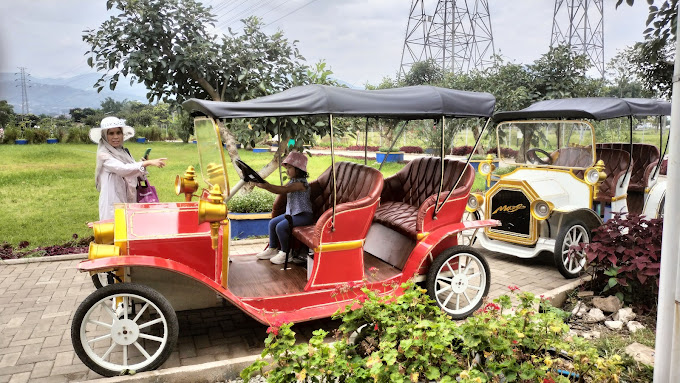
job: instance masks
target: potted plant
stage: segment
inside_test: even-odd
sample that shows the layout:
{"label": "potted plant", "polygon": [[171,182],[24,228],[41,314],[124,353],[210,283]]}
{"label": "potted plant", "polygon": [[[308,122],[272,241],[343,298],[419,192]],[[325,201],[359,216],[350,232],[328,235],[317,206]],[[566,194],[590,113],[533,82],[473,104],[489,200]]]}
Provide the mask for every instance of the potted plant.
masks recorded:
{"label": "potted plant", "polygon": [[58,143],[59,140],[55,137],[55,131],[56,127],[53,127],[50,129],[49,136],[46,141],[47,141],[48,144],[54,144]]}
{"label": "potted plant", "polygon": [[394,150],[390,151],[388,147],[382,147],[376,154],[376,160],[378,163],[387,162],[397,162],[404,161],[404,151]]}
{"label": "potted plant", "polygon": [[228,203],[228,208],[229,212],[228,217],[230,221],[230,238],[234,239],[268,235],[268,224],[271,218],[271,213],[275,195],[260,189],[256,189],[248,193],[241,192],[232,198]]}

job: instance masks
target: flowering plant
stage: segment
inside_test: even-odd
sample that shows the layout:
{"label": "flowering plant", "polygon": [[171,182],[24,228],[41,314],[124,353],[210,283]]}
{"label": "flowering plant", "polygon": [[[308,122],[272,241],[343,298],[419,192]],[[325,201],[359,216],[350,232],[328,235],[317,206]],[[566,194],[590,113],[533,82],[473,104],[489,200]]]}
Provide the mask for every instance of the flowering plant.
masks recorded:
{"label": "flowering plant", "polygon": [[269,382],[422,382],[426,381],[449,382],[571,382],[567,376],[576,377],[581,381],[617,382],[620,369],[620,356],[600,357],[596,349],[580,338],[567,336],[568,327],[563,322],[564,312],[554,308],[529,293],[520,293],[516,287],[510,293],[520,302],[513,308],[511,296],[504,295],[488,303],[464,322],[454,322],[434,304],[424,290],[413,283],[401,285],[404,293],[400,297],[384,296],[365,288],[361,290],[366,294],[359,308],[351,310],[351,305],[334,316],[343,321],[335,335],[336,343],[324,343],[327,331],[316,330],[308,343],[295,344],[295,332],[291,330],[291,324],[284,324],[269,333],[261,357],[271,356],[272,363],[261,359],[242,371],[241,377],[245,380],[258,371],[262,374],[264,367],[272,367],[266,374]]}

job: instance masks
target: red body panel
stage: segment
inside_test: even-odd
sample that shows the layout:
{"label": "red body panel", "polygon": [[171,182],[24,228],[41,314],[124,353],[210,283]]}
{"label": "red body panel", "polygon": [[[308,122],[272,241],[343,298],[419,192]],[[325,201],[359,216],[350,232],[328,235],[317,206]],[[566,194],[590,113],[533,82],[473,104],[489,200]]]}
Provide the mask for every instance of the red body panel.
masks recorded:
{"label": "red body panel", "polygon": [[[168,270],[193,278],[213,290],[263,324],[282,322],[298,322],[327,317],[349,304],[361,293],[360,288],[364,286],[383,294],[400,294],[400,284],[419,273],[426,273],[432,258],[444,249],[456,244],[455,234],[464,229],[499,225],[496,220],[449,223],[433,231],[416,245],[405,265],[402,273],[388,279],[366,284],[364,280],[363,249],[359,247],[332,251],[316,251],[311,278],[303,292],[278,296],[241,298],[222,286],[222,249],[225,243],[221,237],[217,250],[212,250],[209,223],[198,224],[197,202],[183,202],[181,203],[127,204],[125,218],[126,236],[128,255],[84,261],[77,267],[82,271],[93,271],[124,267],[148,267]],[[336,216],[334,231],[330,225],[330,218],[323,226],[321,244],[333,244],[342,247],[344,242],[357,241],[364,239],[377,204],[372,206],[339,212]],[[439,214],[444,217],[447,210],[460,208],[457,200],[448,202]],[[426,222],[426,227],[435,228],[440,222],[434,221]],[[224,232],[220,228],[220,238]]]}

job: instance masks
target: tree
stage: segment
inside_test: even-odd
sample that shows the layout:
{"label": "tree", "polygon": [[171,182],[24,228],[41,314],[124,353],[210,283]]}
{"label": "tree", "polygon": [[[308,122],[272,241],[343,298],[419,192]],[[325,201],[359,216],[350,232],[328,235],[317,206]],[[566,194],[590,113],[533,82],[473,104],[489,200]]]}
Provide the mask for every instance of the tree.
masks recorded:
{"label": "tree", "polygon": [[[211,99],[215,101],[242,101],[278,92],[294,86],[310,83],[307,73],[308,69],[294,42],[289,42],[279,30],[270,36],[261,31],[263,25],[259,19],[252,17],[242,20],[244,26],[242,35],[231,33],[220,38],[210,32],[216,20],[209,8],[194,0],[107,0],[107,10],[114,8],[120,12],[106,21],[96,30],[87,30],[82,39],[90,45],[88,64],[104,73],[95,85],[100,90],[107,85],[113,90],[121,75],[145,84],[149,90],[148,101],[160,100],[177,105],[189,98]],[[283,139],[294,138],[299,145],[312,140],[314,134],[325,135],[328,129],[323,122],[310,118],[273,118],[259,120],[250,125],[260,133],[273,135],[280,134]],[[234,137],[228,125],[218,122],[222,136],[232,161],[239,159]],[[260,173],[265,176],[278,167],[278,161],[286,148],[281,146],[269,164]]]}
{"label": "tree", "polygon": [[15,115],[13,110],[13,106],[5,100],[0,100],[0,128],[4,128],[13,120]]}
{"label": "tree", "polygon": [[[647,0],[650,5],[648,18],[646,22],[647,28],[644,32],[645,41],[637,43],[631,51],[630,61],[633,65],[633,69],[648,90],[659,93],[660,96],[670,98],[672,91],[673,59],[675,54],[675,47],[678,0],[665,0],[660,2],[661,6],[654,5],[655,0]],[[634,0],[625,0],[630,7],[634,4]],[[616,8],[622,4],[624,0],[617,0]]]}
{"label": "tree", "polygon": [[432,58],[427,60],[414,63],[404,77],[402,84],[406,86],[423,85],[436,85],[441,83],[444,77],[444,71]]}
{"label": "tree", "polygon": [[100,103],[102,111],[106,114],[110,114],[115,115],[119,113],[127,102],[127,99],[121,101],[117,101],[110,97],[107,97],[104,101]]}
{"label": "tree", "polygon": [[598,88],[592,79],[587,78],[586,73],[590,66],[587,55],[575,53],[569,45],[560,45],[555,47],[551,47],[548,52],[528,66],[528,70],[531,77],[532,88],[532,99],[536,101],[550,99],[591,96]]}
{"label": "tree", "polygon": [[612,58],[608,64],[608,74],[611,79],[610,84],[605,91],[606,96],[622,98],[637,98],[641,97],[645,98],[654,96],[653,92],[645,89],[642,82],[638,81],[637,70],[639,66],[631,61],[631,58],[636,55],[636,49],[629,47]]}

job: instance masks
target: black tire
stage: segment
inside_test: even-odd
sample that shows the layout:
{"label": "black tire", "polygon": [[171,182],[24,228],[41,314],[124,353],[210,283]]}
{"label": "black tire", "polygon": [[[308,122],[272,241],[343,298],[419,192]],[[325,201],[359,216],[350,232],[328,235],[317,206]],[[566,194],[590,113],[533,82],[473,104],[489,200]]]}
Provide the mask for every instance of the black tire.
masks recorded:
{"label": "black tire", "polygon": [[[165,362],[175,347],[177,340],[179,327],[175,311],[167,300],[161,294],[147,286],[131,283],[117,283],[97,289],[85,299],[75,311],[71,328],[71,339],[76,354],[87,367],[103,376],[110,377],[129,373],[154,370]],[[127,364],[113,362],[120,350],[120,360],[126,359]],[[95,345],[105,343],[98,350]],[[144,349],[145,354],[138,350]],[[141,324],[136,322],[143,320]]]}
{"label": "black tire", "polygon": [[569,251],[570,246],[580,243],[590,243],[591,237],[591,233],[587,225],[579,220],[573,220],[568,222],[563,226],[558,235],[555,246],[554,255],[554,261],[556,266],[559,271],[565,278],[570,279],[578,277],[584,270],[586,266],[586,257],[583,251],[571,253]]}
{"label": "black tire", "polygon": [[110,284],[111,284],[111,279],[113,278],[109,278],[109,273],[97,273],[92,275],[91,276],[92,282],[96,289],[99,289]]}
{"label": "black tire", "polygon": [[[456,246],[445,250],[436,257],[427,275],[426,285],[428,294],[437,304],[440,308],[454,319],[463,319],[470,315],[480,307],[490,288],[490,270],[486,259],[474,249],[468,246]],[[451,262],[457,262],[458,270],[454,271],[451,267]],[[470,299],[469,291],[475,292],[474,296]],[[461,307],[461,298],[467,302]],[[470,276],[468,270],[473,270]]]}
{"label": "black tire", "polygon": [[[468,246],[472,246],[476,241],[476,234],[479,229],[463,230],[457,234],[458,245]],[[465,210],[462,217],[461,221],[473,221],[480,220],[481,216],[479,210],[472,212]]]}

